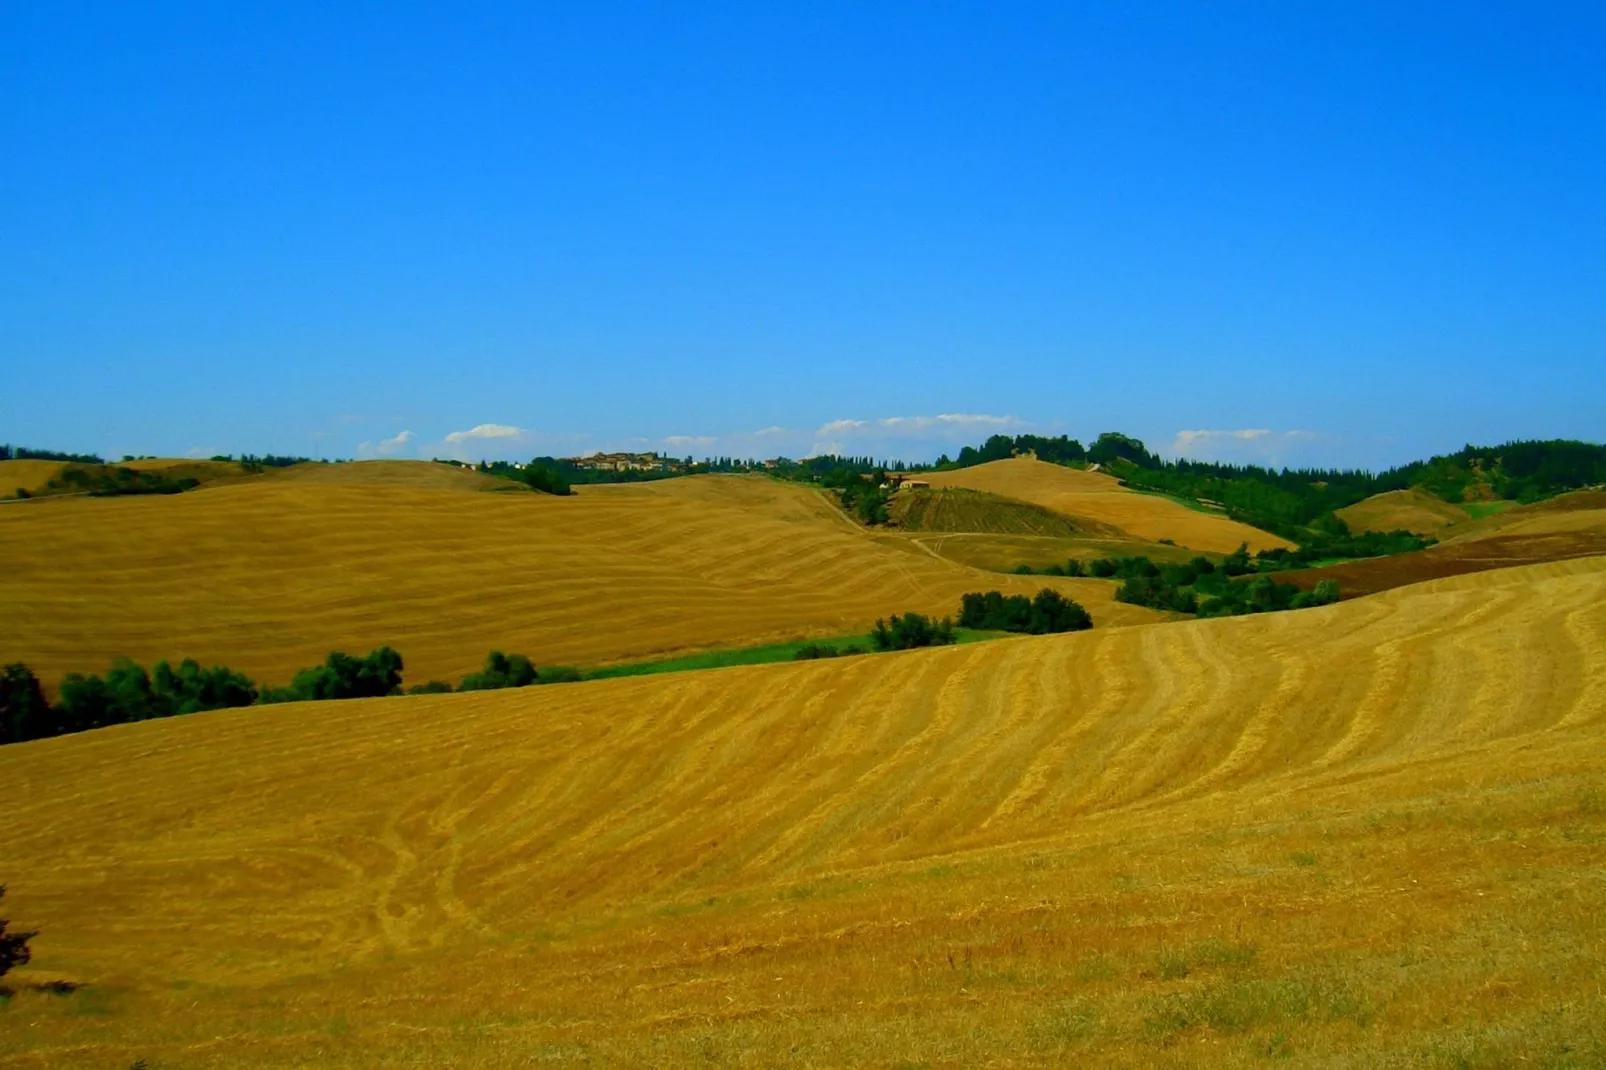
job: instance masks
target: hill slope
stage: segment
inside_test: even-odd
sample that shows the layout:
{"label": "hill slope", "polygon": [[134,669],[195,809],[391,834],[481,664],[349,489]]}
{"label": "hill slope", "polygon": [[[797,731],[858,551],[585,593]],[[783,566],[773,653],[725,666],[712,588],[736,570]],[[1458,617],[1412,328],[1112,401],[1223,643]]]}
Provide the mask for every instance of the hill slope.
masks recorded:
{"label": "hill slope", "polygon": [[1251,552],[1293,545],[1282,538],[1216,514],[1191,509],[1168,498],[1126,490],[1110,475],[1077,470],[1024,457],[995,461],[956,471],[932,473],[929,477],[933,487],[963,487],[1034,503],[1078,520],[1122,531],[1137,539],[1154,542],[1167,537],[1182,546],[1203,551],[1229,553],[1247,541]]}
{"label": "hill slope", "polygon": [[102,671],[115,656],[214,660],[276,684],[336,648],[359,653],[388,642],[406,658],[408,681],[457,677],[478,667],[492,647],[524,652],[542,664],[596,664],[706,647],[731,646],[860,631],[889,612],[955,613],[964,591],[995,588],[1027,593],[1052,585],[1085,603],[1100,626],[1158,619],[1152,612],[1115,603],[1109,583],[996,576],[944,561],[898,537],[878,537],[845,522],[813,491],[759,477],[708,476],[646,484],[588,487],[569,499],[533,493],[477,494],[485,477],[429,462],[318,465],[164,498],[64,499],[0,508],[0,659],[25,661],[51,683],[68,671]]}
{"label": "hill slope", "polygon": [[1083,533],[1069,517],[1030,503],[973,490],[948,488],[930,490],[920,489],[901,491],[892,497],[891,517],[902,530],[914,532],[959,532],[1070,537]]}
{"label": "hill slope", "polygon": [[1406,530],[1417,534],[1438,536],[1454,525],[1466,523],[1470,518],[1467,512],[1419,489],[1384,492],[1335,512],[1353,532]]}
{"label": "hill slope", "polygon": [[1599,852],[1606,835],[1606,558],[1452,579],[1314,611],[1008,641],[963,648],[487,694],[316,704],[200,715],[0,749],[0,783],[11,785],[5,843],[8,915],[43,930],[30,976],[92,982],[73,997],[21,993],[0,1029],[0,1065],[511,1065],[542,1059],[664,1065],[720,1061],[846,1065],[990,1061],[1253,1066],[1278,1053],[1325,1066],[1595,1064],[1606,1055],[1606,897]]}

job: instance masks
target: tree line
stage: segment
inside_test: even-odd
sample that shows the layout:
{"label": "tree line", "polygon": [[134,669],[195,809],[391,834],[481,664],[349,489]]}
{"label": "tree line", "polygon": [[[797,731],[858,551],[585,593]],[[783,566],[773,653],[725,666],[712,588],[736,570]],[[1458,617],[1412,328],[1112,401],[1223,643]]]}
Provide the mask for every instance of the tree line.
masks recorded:
{"label": "tree line", "polygon": [[[296,672],[287,687],[260,687],[244,674],[220,665],[207,668],[188,658],[175,668],[165,660],[157,661],[150,671],[128,658],[117,659],[104,675],[70,673],[62,680],[55,703],[49,701],[37,676],[24,664],[14,663],[0,669],[0,744],[47,738],[119,724],[257,704],[381,697],[402,694],[403,658],[391,647],[383,646],[362,657],[332,651],[322,664]],[[564,666],[537,670],[527,656],[491,651],[481,671],[466,675],[455,690],[467,692],[579,680],[579,671]],[[450,684],[432,681],[409,688],[407,694],[453,692]]]}

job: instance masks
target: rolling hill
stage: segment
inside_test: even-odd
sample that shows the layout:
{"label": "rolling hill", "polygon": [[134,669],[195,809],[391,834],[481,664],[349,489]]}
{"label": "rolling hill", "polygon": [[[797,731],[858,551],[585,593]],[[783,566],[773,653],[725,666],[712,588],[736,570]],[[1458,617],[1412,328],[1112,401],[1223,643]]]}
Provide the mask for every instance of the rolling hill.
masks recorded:
{"label": "rolling hill", "polygon": [[195,659],[243,670],[260,682],[282,683],[335,648],[357,653],[389,643],[406,658],[408,682],[456,678],[478,667],[490,648],[524,652],[541,664],[594,665],[693,650],[859,632],[890,612],[954,613],[963,592],[996,588],[1026,594],[1050,585],[1084,602],[1101,626],[1156,620],[1150,611],[1114,603],[1112,586],[1092,581],[1003,577],[954,564],[896,536],[874,535],[845,521],[817,492],[760,477],[708,476],[645,484],[586,487],[572,497],[477,492],[509,483],[431,462],[375,462],[302,466],[174,496],[24,502],[0,509],[0,661],[25,661],[51,685],[66,671],[103,671],[113,657]]}
{"label": "rolling hill", "polygon": [[[1606,767],[1606,557],[1445,579],[1319,610],[991,642],[970,647],[504,692],[225,711],[0,748],[7,916],[42,931],[24,979],[87,982],[70,996],[23,990],[0,1014],[0,1066],[515,1066],[543,1060],[619,1064],[1026,1064],[1255,1067],[1278,1057],[1331,1067],[1597,1065],[1606,1058]],[[814,531],[811,502],[792,496],[774,521]],[[675,493],[727,494],[712,480]]]}
{"label": "rolling hill", "polygon": [[901,491],[893,496],[889,511],[897,527],[909,532],[954,532],[1069,537],[1085,533],[1068,516],[1031,503],[978,491],[952,488],[931,490],[920,489]]}
{"label": "rolling hill", "polygon": [[1122,487],[1116,479],[1105,474],[1072,469],[1026,457],[1017,457],[953,471],[932,473],[928,478],[934,488],[955,487],[976,490],[1036,504],[1070,517],[1074,522],[1108,532],[1112,530],[1148,543],[1167,538],[1182,546],[1208,552],[1229,553],[1246,542],[1251,552],[1293,545],[1286,540],[1218,514],[1189,507],[1164,496],[1134,492]]}
{"label": "rolling hill", "polygon": [[1466,523],[1470,518],[1468,512],[1419,489],[1383,492],[1335,512],[1354,532],[1406,530],[1420,535],[1439,536],[1454,525]]}

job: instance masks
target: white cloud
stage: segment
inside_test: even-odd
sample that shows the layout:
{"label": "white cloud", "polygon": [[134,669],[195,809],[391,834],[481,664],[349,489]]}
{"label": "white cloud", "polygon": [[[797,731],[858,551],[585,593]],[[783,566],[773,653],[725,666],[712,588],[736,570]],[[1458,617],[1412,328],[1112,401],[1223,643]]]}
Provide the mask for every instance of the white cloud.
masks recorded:
{"label": "white cloud", "polygon": [[828,423],[820,427],[816,432],[816,436],[824,436],[861,428],[867,424],[865,420],[839,419]]}
{"label": "white cloud", "polygon": [[455,431],[446,435],[444,441],[450,444],[459,444],[472,440],[521,440],[526,434],[525,430],[515,427],[488,423],[479,425],[465,431]]}
{"label": "white cloud", "polygon": [[1235,462],[1247,462],[1276,465],[1285,463],[1291,453],[1298,453],[1301,448],[1326,441],[1328,437],[1316,432],[1304,430],[1275,431],[1263,428],[1232,430],[1185,430],[1177,432],[1170,450],[1176,456],[1196,459]]}
{"label": "white cloud", "polygon": [[977,444],[988,435],[1007,430],[1020,430],[1032,426],[1014,417],[982,414],[944,413],[933,415],[894,416],[871,419],[839,419],[821,426],[815,433],[810,453],[869,453],[891,459],[931,460],[939,450],[966,444]]}
{"label": "white cloud", "polygon": [[980,429],[999,429],[1009,427],[1022,426],[1022,422],[1010,416],[995,416],[983,414],[939,414],[934,416],[888,417],[876,421],[879,426],[898,431],[919,432],[934,429],[945,431],[972,431]]}
{"label": "white cloud", "polygon": [[669,435],[662,440],[664,444],[670,447],[681,448],[690,446],[707,448],[719,440],[714,436]]}
{"label": "white cloud", "polygon": [[379,442],[375,449],[379,455],[391,455],[403,451],[417,436],[410,430],[403,430],[394,436]]}
{"label": "white cloud", "polygon": [[751,437],[756,438],[766,438],[786,435],[788,433],[785,429],[778,426],[771,426],[751,433]]}

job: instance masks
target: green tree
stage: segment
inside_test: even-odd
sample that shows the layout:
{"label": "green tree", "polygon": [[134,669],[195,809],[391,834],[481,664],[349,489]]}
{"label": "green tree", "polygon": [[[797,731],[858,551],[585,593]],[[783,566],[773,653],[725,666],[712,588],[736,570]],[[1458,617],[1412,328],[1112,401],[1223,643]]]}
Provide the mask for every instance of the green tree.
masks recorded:
{"label": "green tree", "polygon": [[53,734],[54,725],[51,711],[38,678],[22,663],[13,663],[0,670],[0,744],[18,742],[41,738]]}

